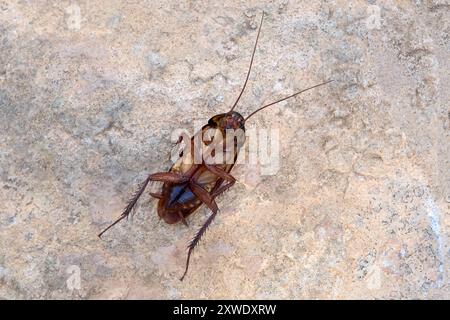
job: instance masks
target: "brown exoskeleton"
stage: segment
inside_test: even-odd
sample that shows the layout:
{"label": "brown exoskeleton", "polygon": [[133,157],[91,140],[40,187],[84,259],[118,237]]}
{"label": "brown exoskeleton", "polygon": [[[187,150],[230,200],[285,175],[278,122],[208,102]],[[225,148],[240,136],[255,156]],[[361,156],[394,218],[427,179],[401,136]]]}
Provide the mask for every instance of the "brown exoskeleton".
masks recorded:
{"label": "brown exoskeleton", "polygon": [[[245,136],[240,135],[241,139],[234,137],[231,141],[227,139],[219,139],[219,137],[227,137],[227,132],[239,130],[244,133],[246,121],[258,111],[298,95],[303,92],[333,81],[327,81],[300,91],[261,107],[245,118],[234,110],[245,89],[250,73],[259,37],[264,16],[263,12],[248,71],[243,87],[237,99],[232,107],[228,112],[213,116],[204,127],[191,138],[190,145],[190,152],[181,154],[179,158],[173,165],[168,172],[150,174],[130,200],[120,217],[113,223],[99,234],[99,238],[106,231],[120,221],[128,216],[134,207],[150,181],[159,181],[163,183],[160,193],[149,193],[155,198],[159,199],[157,211],[160,218],[170,225],[181,221],[187,226],[186,218],[194,212],[204,203],[212,212],[206,221],[189,244],[185,270],[180,280],[183,280],[188,271],[190,256],[211,223],[217,215],[218,209],[216,198],[232,186],[237,181],[230,173],[236,161],[239,152],[245,140]],[[199,149],[195,141],[199,141],[205,145],[215,147],[219,146],[226,155],[221,163],[209,161],[214,155],[215,148],[208,156],[202,153],[200,162],[195,162],[195,154]],[[209,139],[205,137],[205,132],[214,132]]]}

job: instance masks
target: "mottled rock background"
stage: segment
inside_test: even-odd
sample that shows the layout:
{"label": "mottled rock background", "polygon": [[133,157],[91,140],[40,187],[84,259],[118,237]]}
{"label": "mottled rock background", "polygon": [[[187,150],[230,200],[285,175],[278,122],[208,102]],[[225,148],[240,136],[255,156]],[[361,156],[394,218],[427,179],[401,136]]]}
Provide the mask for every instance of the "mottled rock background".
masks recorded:
{"label": "mottled rock background", "polygon": [[[227,1],[6,1],[0,3],[0,297],[8,299],[27,298],[93,299],[98,298],[313,298],[398,298],[449,299],[450,151],[449,135],[450,31],[449,1]],[[280,129],[280,168],[275,176],[260,176],[258,166],[241,165],[233,172],[240,183],[217,201],[222,211],[192,258],[190,273],[184,282],[178,281],[185,264],[185,245],[209,214],[204,208],[190,219],[190,227],[165,224],[156,217],[155,202],[146,195],[140,202],[133,219],[116,226],[99,241],[97,233],[119,215],[124,203],[146,174],[170,168],[171,134],[175,128],[192,129],[192,121],[206,121],[212,115],[227,110],[236,97],[244,80],[262,9],[267,13],[249,86],[238,108],[244,115],[263,103],[332,77],[335,82],[266,111],[255,117],[250,126]]]}

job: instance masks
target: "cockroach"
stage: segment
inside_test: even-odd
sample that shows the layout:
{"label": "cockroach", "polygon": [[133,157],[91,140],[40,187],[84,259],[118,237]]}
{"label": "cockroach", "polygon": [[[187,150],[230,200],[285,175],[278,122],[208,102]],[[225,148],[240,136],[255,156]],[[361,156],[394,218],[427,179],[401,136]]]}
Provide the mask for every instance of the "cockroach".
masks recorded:
{"label": "cockroach", "polygon": [[[245,135],[240,139],[233,138],[233,141],[221,140],[224,154],[233,154],[232,160],[220,163],[211,163],[203,153],[199,164],[194,161],[195,151],[185,154],[181,151],[178,159],[167,172],[162,172],[150,174],[138,189],[129,201],[120,217],[98,235],[100,237],[108,230],[131,213],[138,200],[145,190],[150,181],[158,181],[163,183],[161,191],[157,193],[150,192],[150,195],[158,200],[157,212],[160,218],[169,224],[181,222],[187,226],[187,218],[203,204],[213,211],[189,243],[187,247],[188,251],[184,273],[180,279],[182,282],[188,271],[190,258],[193,251],[216,216],[219,210],[215,199],[235,184],[236,180],[230,173],[236,161],[239,152],[245,140]],[[220,136],[226,136],[229,131],[241,130],[245,133],[245,125],[248,120],[259,111],[296,96],[304,92],[326,84],[334,80],[329,80],[302,90],[290,95],[265,105],[257,109],[245,118],[239,113],[234,111],[246,87],[250,75],[265,13],[263,11],[245,81],[239,95],[231,108],[228,112],[216,115],[209,119],[208,123],[190,139],[191,150],[199,150],[194,144],[197,138],[205,145],[210,145],[212,141],[216,140],[215,147],[220,139],[214,139]],[[215,132],[209,139],[205,137],[207,132]],[[177,143],[183,141],[181,136]],[[210,154],[214,156],[214,151]]]}

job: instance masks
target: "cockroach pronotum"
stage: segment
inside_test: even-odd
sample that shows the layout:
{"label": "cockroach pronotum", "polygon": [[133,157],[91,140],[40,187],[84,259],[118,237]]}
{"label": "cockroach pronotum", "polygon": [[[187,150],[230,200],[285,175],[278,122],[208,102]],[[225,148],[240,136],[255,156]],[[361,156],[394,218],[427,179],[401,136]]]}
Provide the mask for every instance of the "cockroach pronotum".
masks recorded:
{"label": "cockroach pronotum", "polygon": [[[234,137],[232,141],[217,138],[224,137],[231,131],[240,130],[245,133],[245,124],[248,119],[261,110],[298,95],[308,90],[327,84],[334,80],[329,80],[302,90],[283,98],[260,107],[245,118],[239,113],[234,110],[240,99],[246,87],[250,74],[265,13],[263,12],[245,81],[239,95],[231,108],[228,112],[213,116],[203,128],[191,137],[190,142],[191,149],[196,151],[186,153],[180,152],[178,160],[172,166],[168,172],[153,173],[149,175],[129,201],[120,217],[98,235],[100,237],[109,229],[123,219],[128,217],[146,188],[150,181],[158,181],[163,183],[160,193],[150,193],[151,196],[159,200],[157,210],[159,217],[169,224],[181,222],[187,225],[186,219],[204,203],[212,212],[206,221],[189,243],[185,270],[180,280],[183,280],[188,271],[191,254],[216,216],[218,211],[216,199],[234,184],[236,180],[230,173],[236,161],[239,152],[245,140],[245,135],[238,139]],[[221,146],[221,151],[227,155],[221,163],[212,163],[204,154],[200,154],[201,158],[199,162],[194,161],[198,147],[193,144],[199,139],[202,144],[208,146],[214,141],[214,147]],[[206,132],[215,132],[206,139]],[[227,143],[233,148],[227,148]],[[217,149],[213,149],[212,156]],[[182,141],[181,136],[178,143]]]}

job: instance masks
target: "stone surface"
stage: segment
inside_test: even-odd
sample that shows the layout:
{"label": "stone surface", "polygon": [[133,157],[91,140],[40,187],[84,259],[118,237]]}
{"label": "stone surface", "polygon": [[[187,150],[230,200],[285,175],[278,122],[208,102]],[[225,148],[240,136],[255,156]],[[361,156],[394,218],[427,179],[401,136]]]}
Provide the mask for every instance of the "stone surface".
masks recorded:
{"label": "stone surface", "polygon": [[[449,1],[295,1],[113,1],[63,1],[57,2],[0,0],[0,298],[128,299],[133,298],[321,298],[344,299],[356,298],[449,299],[450,152],[449,129],[450,37]],[[171,134],[177,128],[191,129],[194,121],[206,122],[210,116],[229,109],[243,84],[262,9],[267,13],[248,89],[237,109],[245,114],[268,101],[330,78],[337,80],[328,86],[314,90],[255,116],[249,127],[278,128],[280,135],[280,167],[276,175],[260,176],[258,166],[240,165],[234,169],[238,184],[217,201],[222,211],[193,256],[190,272],[184,282],[178,281],[185,264],[185,245],[209,214],[205,208],[189,219],[190,227],[165,224],[156,217],[155,202],[145,195],[131,221],[121,223],[99,240],[96,234],[119,215],[124,203],[146,174],[170,168]]]}

